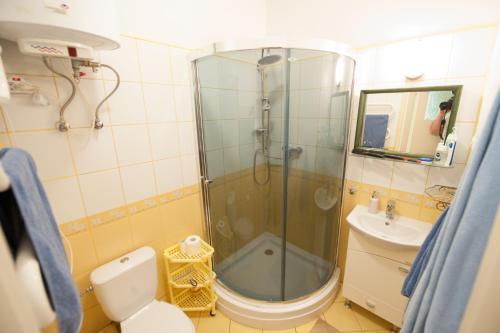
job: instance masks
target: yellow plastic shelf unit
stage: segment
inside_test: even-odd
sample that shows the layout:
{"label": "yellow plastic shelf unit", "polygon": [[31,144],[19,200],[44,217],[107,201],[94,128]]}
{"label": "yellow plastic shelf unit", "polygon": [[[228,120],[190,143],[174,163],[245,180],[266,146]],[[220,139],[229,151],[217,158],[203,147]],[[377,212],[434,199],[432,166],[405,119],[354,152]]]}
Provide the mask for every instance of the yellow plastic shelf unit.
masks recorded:
{"label": "yellow plastic shelf unit", "polygon": [[176,288],[196,288],[205,287],[209,286],[211,282],[215,279],[216,275],[206,264],[200,263],[191,263],[182,266],[171,273],[169,282]]}
{"label": "yellow plastic shelf unit", "polygon": [[173,263],[184,263],[203,262],[209,260],[213,254],[214,250],[211,246],[202,240],[201,243],[201,249],[197,254],[193,255],[188,255],[182,252],[179,244],[174,245],[168,248],[164,251],[164,255],[166,259]]}
{"label": "yellow plastic shelf unit", "polygon": [[213,311],[215,308],[215,304],[217,297],[210,288],[202,288],[194,292],[193,289],[184,290],[174,297],[174,304],[175,304],[185,311]]}

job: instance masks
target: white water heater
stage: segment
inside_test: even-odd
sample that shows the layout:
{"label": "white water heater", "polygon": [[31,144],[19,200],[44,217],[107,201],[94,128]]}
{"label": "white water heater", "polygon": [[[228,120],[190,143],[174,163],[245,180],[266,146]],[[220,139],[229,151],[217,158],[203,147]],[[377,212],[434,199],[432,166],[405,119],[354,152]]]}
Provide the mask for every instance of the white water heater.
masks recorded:
{"label": "white water heater", "polygon": [[[97,106],[95,113],[95,129],[101,129],[103,124],[99,117],[99,109],[106,100],[116,91],[120,82],[118,72],[109,65],[94,61],[93,50],[112,50],[119,47],[119,29],[113,0],[0,0],[0,38],[17,42],[20,52],[24,54],[42,57],[44,63],[53,73],[66,79],[72,85],[72,94],[60,109],[60,116],[56,126],[62,132],[69,130],[69,125],[64,118],[64,111],[72,100],[76,89],[75,84],[69,77],[53,68],[48,58],[65,58],[71,60],[74,80],[78,83],[81,75],[80,67],[91,67],[95,72],[98,68],[107,67],[117,75],[117,84],[110,94]],[[5,73],[0,64],[0,99],[9,99],[9,92],[6,88]]]}
{"label": "white water heater", "polygon": [[[0,5],[0,38],[17,42],[21,53],[30,55],[85,60],[93,60],[92,50],[111,50],[119,47],[119,29],[113,0],[1,0]],[[0,67],[0,85],[5,75]],[[0,98],[9,98],[1,94]]]}

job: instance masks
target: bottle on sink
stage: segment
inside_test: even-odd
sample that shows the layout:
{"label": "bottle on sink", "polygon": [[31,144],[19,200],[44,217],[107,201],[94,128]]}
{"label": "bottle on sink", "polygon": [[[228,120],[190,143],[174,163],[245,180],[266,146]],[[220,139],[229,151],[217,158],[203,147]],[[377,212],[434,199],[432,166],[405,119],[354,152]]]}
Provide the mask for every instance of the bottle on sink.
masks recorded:
{"label": "bottle on sink", "polygon": [[373,191],[372,195],[371,196],[368,208],[368,212],[374,214],[378,213],[379,200],[377,191]]}

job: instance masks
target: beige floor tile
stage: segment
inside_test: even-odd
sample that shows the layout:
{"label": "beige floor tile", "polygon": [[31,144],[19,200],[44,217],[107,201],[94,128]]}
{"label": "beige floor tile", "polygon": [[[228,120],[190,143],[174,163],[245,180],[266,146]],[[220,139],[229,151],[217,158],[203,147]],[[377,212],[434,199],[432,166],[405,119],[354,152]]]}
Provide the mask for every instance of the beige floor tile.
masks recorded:
{"label": "beige floor tile", "polygon": [[217,311],[217,315],[212,317],[208,312],[201,312],[197,329],[197,333],[229,333],[230,325],[230,320],[221,312]]}
{"label": "beige floor tile", "polygon": [[299,326],[294,329],[296,329],[296,333],[309,333],[313,327],[316,323],[317,319],[314,320],[309,322],[303,325]]}
{"label": "beige floor tile", "polygon": [[262,329],[253,328],[251,327],[245,326],[234,321],[231,321],[230,326],[230,333],[262,333]]}
{"label": "beige floor tile", "polygon": [[343,297],[342,286],[341,287],[340,285],[339,290],[336,296],[334,302],[336,303],[338,303],[342,302],[342,304],[345,300],[344,295]]}
{"label": "beige floor tile", "polygon": [[195,327],[196,328],[197,328],[199,323],[200,317],[200,312],[198,311],[188,311],[190,312],[185,312],[187,316],[191,319]]}
{"label": "beige floor tile", "polygon": [[392,324],[379,317],[367,310],[355,304],[352,304],[352,309],[356,318],[358,321],[362,329],[367,331],[382,330],[389,330],[392,326]]}
{"label": "beige floor tile", "polygon": [[333,303],[329,309],[324,313],[325,318],[328,323],[333,326],[338,330],[342,332],[351,332],[362,331],[361,327],[356,318],[354,314],[354,311],[346,307],[345,307],[343,303]]}
{"label": "beige floor tile", "polygon": [[263,333],[296,333],[296,330],[293,328],[289,329],[281,330],[263,330]]}

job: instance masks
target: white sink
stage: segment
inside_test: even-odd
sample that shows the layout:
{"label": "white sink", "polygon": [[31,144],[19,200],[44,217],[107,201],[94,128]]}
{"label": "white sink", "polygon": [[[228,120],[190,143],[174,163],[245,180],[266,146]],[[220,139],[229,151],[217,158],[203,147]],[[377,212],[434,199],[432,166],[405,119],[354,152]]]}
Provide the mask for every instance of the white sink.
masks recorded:
{"label": "white sink", "polygon": [[392,221],[386,218],[384,210],[376,214],[369,213],[367,206],[357,205],[347,217],[348,222],[351,227],[367,235],[384,242],[395,245],[413,248],[419,248],[422,244],[432,227],[431,224],[413,219],[400,216],[396,216]]}

